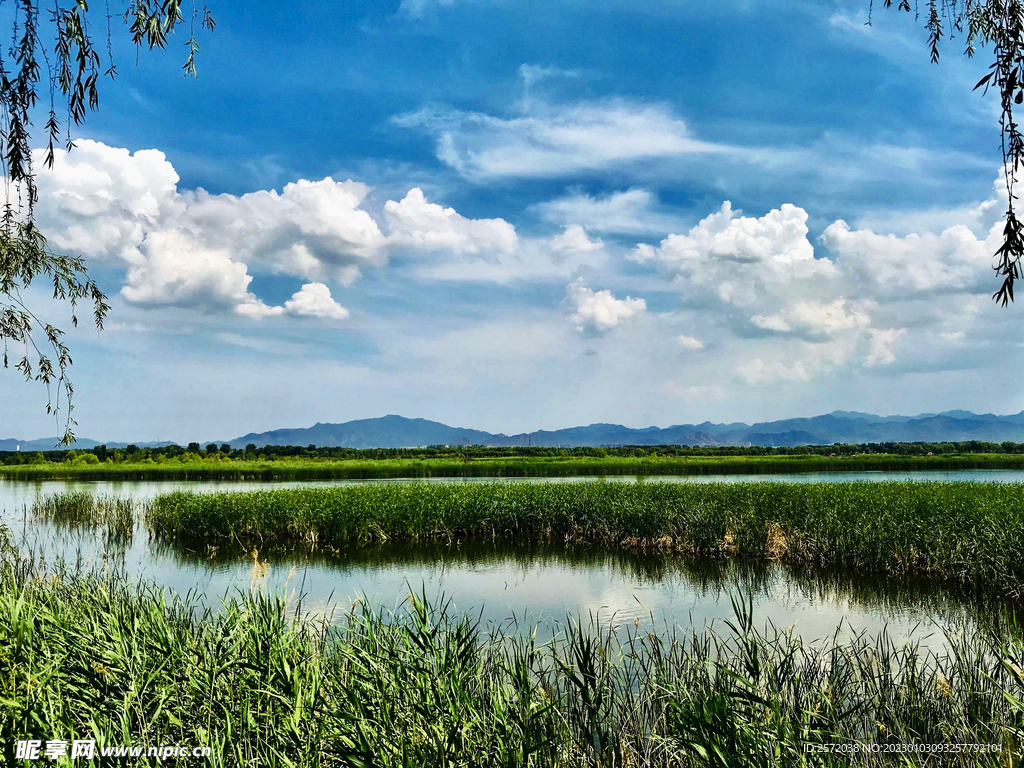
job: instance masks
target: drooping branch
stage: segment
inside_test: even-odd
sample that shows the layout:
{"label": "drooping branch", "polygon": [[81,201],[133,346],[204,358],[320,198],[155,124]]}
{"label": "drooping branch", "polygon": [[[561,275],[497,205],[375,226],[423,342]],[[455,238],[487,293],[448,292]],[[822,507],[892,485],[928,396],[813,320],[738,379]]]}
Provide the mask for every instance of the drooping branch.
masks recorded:
{"label": "drooping branch", "polygon": [[[995,253],[994,270],[1002,282],[993,295],[995,301],[1004,306],[1014,300],[1014,284],[1021,276],[1021,261],[1024,256],[1024,228],[1016,213],[1015,181],[1024,161],[1024,137],[1013,110],[1024,102],[1024,2],[1020,0],[928,0],[924,10],[930,57],[933,63],[939,61],[941,44],[960,36],[964,37],[964,55],[974,57],[979,45],[991,50],[992,58],[988,73],[978,81],[975,89],[993,90],[998,93],[1000,101],[1001,148],[1008,203],[1002,243]],[[909,0],[898,0],[897,10],[920,15],[921,9],[916,5],[912,8]],[[883,0],[886,8],[893,7],[893,0]]]}
{"label": "drooping branch", "polygon": [[[72,326],[77,326],[77,304],[89,302],[96,328],[101,330],[110,306],[80,257],[56,254],[48,249],[45,237],[34,225],[34,211],[39,199],[34,170],[32,117],[38,106],[43,73],[42,59],[47,73],[48,116],[44,128],[47,143],[41,157],[48,168],[53,166],[63,130],[65,150],[72,151],[71,128],[82,123],[90,112],[99,108],[100,76],[116,77],[109,6],[104,9],[102,29],[106,29],[108,66],[104,69],[90,29],[93,15],[86,0],[55,0],[43,13],[38,0],[14,0],[10,49],[0,51],[0,159],[5,195],[0,223],[0,342],[3,348],[3,367],[19,370],[26,379],[42,383],[47,388],[47,413],[64,415],[62,443],[73,442],[73,387],[68,375],[72,360],[61,329],[41,319],[25,302],[32,283],[48,282],[54,301],[70,306]],[[184,21],[180,0],[131,0],[123,16],[129,37],[137,48],[164,48],[178,24]],[[211,31],[215,24],[207,8],[192,8],[184,74],[196,76],[195,58],[199,48],[195,26]],[[63,126],[57,110],[66,111]]]}

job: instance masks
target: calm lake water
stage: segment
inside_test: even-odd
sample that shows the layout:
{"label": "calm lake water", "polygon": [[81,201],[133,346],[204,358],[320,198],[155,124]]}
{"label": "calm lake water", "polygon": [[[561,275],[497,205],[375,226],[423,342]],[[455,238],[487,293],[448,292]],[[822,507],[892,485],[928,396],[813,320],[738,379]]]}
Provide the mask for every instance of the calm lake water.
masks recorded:
{"label": "calm lake water", "polygon": [[[909,639],[936,649],[944,644],[943,629],[971,627],[992,606],[924,580],[850,576],[781,566],[692,560],[677,556],[645,555],[586,548],[504,546],[478,543],[358,547],[330,556],[303,553],[273,557],[259,588],[286,597],[305,614],[340,616],[359,598],[386,609],[398,608],[410,590],[451,599],[452,608],[481,616],[484,625],[517,619],[520,626],[541,625],[541,635],[568,618],[634,625],[635,621],[656,630],[672,626],[699,629],[732,617],[730,594],[751,592],[758,623],[789,627],[809,641],[831,635],[886,631],[897,644]],[[117,569],[133,579],[145,579],[177,593],[201,593],[200,600],[211,607],[252,587],[253,559],[240,553],[224,554],[173,547],[152,540],[140,521],[128,546],[106,545],[102,531],[60,528],[35,521],[30,508],[37,497],[73,490],[144,500],[175,489],[205,492],[293,486],[351,485],[368,482],[491,482],[495,479],[461,479],[263,483],[241,482],[19,482],[0,480],[0,513],[21,553],[83,569]],[[904,480],[1023,482],[1024,471],[985,470],[951,472],[849,473],[750,476],[650,477],[658,482],[740,482],[746,480],[809,482]],[[530,478],[503,482],[595,482],[597,478]],[[616,477],[607,482],[638,482],[636,477]]]}

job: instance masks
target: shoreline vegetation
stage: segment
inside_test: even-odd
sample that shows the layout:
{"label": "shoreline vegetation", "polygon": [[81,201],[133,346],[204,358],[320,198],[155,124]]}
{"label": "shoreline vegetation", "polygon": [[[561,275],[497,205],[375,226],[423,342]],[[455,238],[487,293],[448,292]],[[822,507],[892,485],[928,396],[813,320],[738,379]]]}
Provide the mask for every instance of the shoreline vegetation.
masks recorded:
{"label": "shoreline vegetation", "polygon": [[[0,735],[9,751],[17,739],[93,738],[101,745],[137,743],[197,744],[214,748],[200,764],[326,766],[503,765],[679,768],[884,765],[1016,766],[1024,744],[1024,637],[1014,606],[1024,587],[1024,484],[899,482],[678,484],[649,481],[638,483],[416,484],[164,494],[147,503],[143,523],[160,545],[194,544],[198,555],[224,549],[332,553],[338,548],[384,543],[535,542],[557,547],[591,545],[611,551],[683,555],[723,564],[727,558],[829,566],[849,574],[919,574],[1011,600],[978,625],[947,628],[944,651],[894,643],[887,634],[806,638],[756,617],[750,594],[732,593],[734,619],[694,631],[638,621],[623,627],[579,619],[557,622],[552,641],[539,642],[535,628],[511,621],[487,626],[416,589],[394,613],[360,602],[329,615],[303,613],[300,596],[289,601],[265,592],[265,564],[254,555],[252,584],[215,610],[205,609],[198,593],[181,596],[119,573],[76,571],[21,559],[0,545]],[[63,527],[109,527],[127,514],[112,498],[74,492],[39,498],[32,517]],[[907,753],[905,744],[939,752]]]}
{"label": "shoreline vegetation", "polygon": [[[641,455],[610,455],[474,456],[470,454],[435,458],[366,458],[344,459],[297,456],[251,459],[183,454],[175,459],[99,461],[93,453],[76,455],[70,460],[0,465],[0,480],[101,480],[124,481],[163,480],[247,480],[260,481],[486,477],[501,478],[542,477],[571,477],[748,474],[781,474],[818,472],[1004,470],[1024,470],[1024,453],[967,453],[924,455],[890,453],[823,454],[815,453],[791,453],[771,455],[716,455],[702,454],[664,455],[655,451]],[[92,462],[79,461],[85,455],[92,457]]]}
{"label": "shoreline vegetation", "polygon": [[[1018,627],[948,634],[949,650],[937,653],[891,642],[886,635],[806,642],[797,635],[759,623],[750,602],[734,596],[734,619],[696,632],[630,625],[625,636],[609,625],[566,621],[549,643],[515,625],[483,627],[446,605],[412,594],[394,615],[359,604],[337,617],[301,618],[283,601],[253,588],[214,612],[200,609],[192,598],[168,595],[154,585],[79,573],[43,573],[16,559],[0,570],[0,733],[8,761],[16,739],[96,739],[99,746],[166,743],[211,746],[209,765],[376,766],[619,766],[677,767],[893,765],[1017,766],[1024,741],[1024,643]],[[926,749],[927,753],[909,753],[903,744]]]}
{"label": "shoreline vegetation", "polygon": [[845,569],[851,572],[922,575],[1019,600],[1024,594],[1024,484],[907,482],[794,484],[760,483],[673,484],[650,481],[641,483],[487,484],[376,485],[338,488],[298,488],[228,493],[178,492],[159,496],[149,504],[144,521],[156,539],[212,547],[330,549],[356,543],[480,540],[587,544],[706,557],[741,557]]}

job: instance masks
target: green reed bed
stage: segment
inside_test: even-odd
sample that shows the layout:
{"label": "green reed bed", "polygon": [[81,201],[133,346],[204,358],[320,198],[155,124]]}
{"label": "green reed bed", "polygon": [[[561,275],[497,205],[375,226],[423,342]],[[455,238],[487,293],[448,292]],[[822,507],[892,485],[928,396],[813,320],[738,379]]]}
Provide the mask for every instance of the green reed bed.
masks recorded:
{"label": "green reed bed", "polygon": [[558,477],[614,475],[648,475],[767,474],[805,472],[968,470],[975,469],[1024,469],[1024,454],[977,454],[914,456],[864,454],[852,456],[791,455],[752,457],[747,456],[607,457],[525,457],[469,460],[443,459],[326,460],[286,459],[271,461],[224,460],[191,462],[74,464],[58,463],[0,466],[0,478],[31,480],[58,479],[98,480],[282,480],[477,477]]}
{"label": "green reed bed", "polygon": [[157,497],[146,511],[147,524],[159,538],[217,545],[331,547],[353,542],[479,538],[515,541],[563,541],[677,551],[699,555],[754,557],[878,572],[928,574],[979,587],[993,587],[1014,598],[1024,592],[1024,485],[920,482],[789,484],[776,483],[678,484],[642,483],[404,485],[293,489],[216,494],[173,493]]}
{"label": "green reed bed", "polygon": [[135,503],[130,499],[108,496],[98,496],[85,492],[69,492],[48,495],[37,499],[32,505],[30,511],[35,520],[51,523],[62,528],[77,528],[104,529],[108,541],[125,543],[132,539],[135,517]]}
{"label": "green reed bed", "polygon": [[[332,624],[299,619],[282,601],[256,593],[238,596],[217,613],[203,612],[186,599],[167,596],[150,586],[80,575],[38,575],[27,565],[6,566],[0,576],[0,737],[7,762],[16,739],[95,738],[101,745],[206,744],[214,753],[201,764],[216,766],[567,766],[638,767],[745,766],[1018,765],[1024,725],[1023,645],[1018,631],[950,637],[950,652],[937,656],[881,638],[806,642],[786,632],[763,628],[747,603],[737,600],[735,621],[698,632],[632,630],[627,637],[609,627],[565,623],[553,641],[542,644],[520,627],[506,635],[413,595],[395,616],[356,606]],[[993,751],[943,754],[940,759],[883,753],[900,745],[994,744]],[[807,745],[876,745],[852,755],[808,752]]]}

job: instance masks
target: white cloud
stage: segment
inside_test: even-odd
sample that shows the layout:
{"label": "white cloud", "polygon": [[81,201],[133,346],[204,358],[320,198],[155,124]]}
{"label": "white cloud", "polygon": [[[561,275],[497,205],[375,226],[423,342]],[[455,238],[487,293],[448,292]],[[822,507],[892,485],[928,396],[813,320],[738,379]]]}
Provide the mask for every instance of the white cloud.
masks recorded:
{"label": "white cloud", "polygon": [[739,216],[727,200],[719,211],[706,217],[684,234],[670,234],[657,246],[639,244],[628,256],[634,262],[656,265],[682,293],[685,305],[717,307],[723,318],[741,329],[764,331],[814,333],[843,320],[834,316],[843,311],[843,303],[826,307],[821,298],[835,292],[837,270],[831,260],[815,258],[814,248],[807,238],[807,212],[793,205],[784,205],[759,218]]}
{"label": "white cloud", "polygon": [[864,363],[868,366],[892,364],[896,359],[894,348],[897,341],[906,334],[906,329],[872,329],[868,330],[869,338],[869,351]]}
{"label": "white cloud", "polygon": [[[487,304],[506,300],[528,279],[536,289],[515,294],[516,309],[544,305],[530,321],[531,333],[550,327],[542,354],[529,339],[514,338],[515,322],[478,335],[463,311],[441,320],[421,313],[416,322],[442,324],[453,354],[478,355],[482,372],[496,355],[511,369],[543,373],[544,367],[516,366],[526,358],[555,359],[576,330],[608,336],[593,344],[600,353],[576,356],[582,372],[630,359],[638,370],[654,370],[647,390],[712,402],[721,394],[703,382],[715,381],[732,399],[749,387],[784,383],[809,392],[814,379],[845,373],[879,377],[930,366],[929,370],[993,366],[994,354],[964,339],[1015,339],[1008,314],[991,306],[993,252],[1000,233],[993,225],[999,199],[961,208],[964,220],[936,212],[910,219],[917,229],[894,236],[880,225],[833,223],[817,243],[809,238],[807,211],[791,204],[745,216],[727,204],[694,225],[679,226],[680,216],[660,205],[652,191],[636,188],[596,197],[578,191],[533,207],[555,232],[521,234],[504,218],[471,219],[427,197],[418,186],[379,206],[366,186],[355,181],[301,180],[277,190],[261,190],[238,196],[179,190],[177,174],[161,153],[119,150],[84,141],[71,155],[60,155],[54,172],[40,171],[40,221],[55,248],[104,260],[126,271],[122,295],[129,321],[142,316],[137,307],[171,305],[250,318],[346,318],[349,312],[331,296],[331,290],[389,262],[423,290],[445,290],[426,281],[484,281],[503,284],[474,303],[472,312],[505,314],[507,307]],[[253,289],[253,275],[290,275],[301,288],[279,306],[266,303]],[[608,232],[652,232],[677,232],[636,247],[628,257],[650,270],[622,264],[623,248]],[[677,291],[681,305],[669,314],[649,310],[643,295],[661,307],[667,292]],[[419,346],[423,337],[405,331],[408,345]],[[555,306],[564,287],[563,313]],[[355,321],[354,332],[369,332]]]}
{"label": "white cloud", "polygon": [[127,282],[120,294],[129,302],[138,304],[192,306],[208,311],[230,309],[237,305],[251,305],[257,300],[247,289],[252,280],[245,264],[233,261],[228,250],[203,247],[184,234],[174,231],[161,231],[150,234],[140,245],[141,258],[134,259],[127,271]]}
{"label": "white cloud", "polygon": [[74,152],[55,151],[53,169],[46,168],[41,149],[35,156],[40,201],[36,208],[36,221],[52,247],[61,251],[88,256],[118,258],[134,262],[138,257],[138,248],[147,230],[155,227],[175,201],[178,175],[163,153],[156,150],[141,150],[134,153],[88,140],[78,140]]}
{"label": "white cloud", "polygon": [[63,250],[97,258],[138,262],[143,256],[142,244],[150,234],[171,230],[194,240],[196,247],[228,250],[234,260],[301,277],[329,277],[349,283],[362,267],[381,265],[386,259],[386,241],[375,220],[360,207],[368,191],[366,185],[352,181],[337,182],[329,177],[319,181],[300,180],[286,185],[282,191],[262,190],[239,196],[177,189],[178,175],[161,151],[143,149],[134,153],[83,139],[71,153],[58,150],[52,170],[39,161],[40,204],[37,209],[38,222],[53,244]]}
{"label": "white cloud", "polygon": [[839,298],[827,304],[813,301],[798,302],[772,315],[756,315],[750,318],[753,324],[760,328],[781,333],[791,333],[805,336],[812,339],[831,337],[843,331],[867,327],[872,319],[863,311],[847,307],[847,299]]}
{"label": "white cloud", "polygon": [[705,218],[685,235],[669,235],[657,248],[643,244],[633,251],[632,258],[639,262],[654,262],[670,274],[704,282],[727,283],[726,288],[720,292],[726,301],[742,303],[744,294],[740,291],[729,297],[729,284],[748,278],[758,277],[776,282],[787,282],[833,273],[832,263],[827,260],[814,258],[814,250],[807,238],[807,212],[788,203],[760,218],[737,216],[727,200],[720,211]]}
{"label": "white cloud", "polygon": [[577,224],[567,226],[561,234],[551,238],[550,245],[553,252],[560,257],[570,254],[578,254],[601,250],[604,246],[602,239],[591,240],[587,235],[583,227]]}
{"label": "white cloud", "polygon": [[250,300],[239,304],[235,306],[234,311],[241,316],[253,319],[261,319],[269,317],[282,316],[285,312],[284,307],[267,305],[262,301],[254,297]]}
{"label": "white cloud", "polygon": [[438,159],[465,175],[477,179],[505,177],[540,177],[561,176],[585,170],[603,169],[639,161],[726,151],[725,147],[693,138],[685,123],[667,105],[613,99],[607,101],[554,105],[532,100],[523,100],[515,117],[505,117],[434,107],[393,118],[398,125],[422,130],[435,138]]}
{"label": "white cloud", "polygon": [[330,278],[349,285],[366,266],[378,266],[386,262],[388,243],[373,217],[360,207],[369,189],[354,181],[337,182],[329,177],[319,181],[300,180],[277,190],[262,190],[239,196],[177,189],[178,175],[161,151],[143,150],[134,153],[83,139],[71,153],[58,150],[52,170],[39,161],[38,183],[41,193],[36,219],[54,248],[122,265],[128,270],[122,297],[135,304],[190,306],[206,311],[231,310],[253,318],[284,313],[280,308],[268,307],[249,292],[253,269],[317,279]]}
{"label": "white cloud", "polygon": [[989,290],[992,280],[993,254],[998,246],[1001,230],[1000,224],[993,226],[987,239],[981,240],[965,225],[952,226],[939,233],[910,234],[903,237],[887,234],[879,234],[867,229],[851,230],[845,221],[839,220],[829,226],[822,235],[822,241],[835,255],[847,277],[866,289],[877,299],[902,299],[912,295],[925,296],[943,293],[974,293]]}
{"label": "white cloud", "polygon": [[225,194],[213,195],[201,190],[183,195],[186,205],[185,220],[197,239],[229,246],[238,258],[265,264],[275,271],[310,278],[331,278],[350,283],[362,267],[382,265],[386,260],[386,241],[375,220],[360,207],[369,190],[365,184],[352,181],[337,182],[328,177],[318,181],[300,180],[286,185],[280,193],[275,190],[262,190],[237,197]]}
{"label": "white cloud", "polygon": [[341,320],[349,317],[349,311],[335,301],[332,297],[328,286],[321,283],[304,284],[284,305],[284,309],[287,313],[299,316],[315,317]]}
{"label": "white cloud", "polygon": [[413,187],[401,201],[388,201],[384,207],[384,214],[391,227],[389,243],[425,249],[444,249],[458,253],[485,254],[512,253],[516,248],[518,240],[514,227],[503,219],[467,219],[454,210],[427,201],[421,189]]}
{"label": "white cloud", "polygon": [[580,331],[588,331],[605,332],[622,323],[645,313],[647,309],[645,299],[628,297],[619,300],[608,290],[593,291],[579,280],[567,286],[566,298],[573,311],[570,319]]}
{"label": "white cloud", "polygon": [[766,361],[760,358],[756,358],[737,366],[737,371],[741,378],[746,384],[754,386],[769,385],[781,381],[786,382],[805,381],[811,378],[811,374],[804,362],[799,360],[789,363],[778,361]]}
{"label": "white cloud", "polygon": [[705,344],[700,340],[692,336],[684,335],[678,335],[676,338],[676,342],[685,349],[692,350],[699,350],[704,348]]}
{"label": "white cloud", "polygon": [[578,223],[591,231],[640,234],[661,234],[678,228],[682,220],[677,216],[659,209],[655,195],[650,191],[639,187],[600,196],[593,196],[578,191],[559,198],[537,204],[532,207],[544,220],[560,224]]}
{"label": "white cloud", "polygon": [[[640,244],[628,255],[634,262],[656,266],[681,294],[683,311],[699,312],[702,319],[732,331],[734,346],[742,342],[749,358],[735,366],[740,380],[751,385],[803,381],[853,366],[878,369],[901,361],[900,371],[916,364],[963,366],[952,358],[954,345],[942,345],[950,357],[945,364],[935,344],[936,336],[953,343],[966,337],[962,328],[1002,317],[987,299],[993,289],[992,256],[1001,239],[1001,224],[992,220],[1003,190],[997,189],[992,200],[962,209],[976,228],[984,221],[988,235],[979,235],[963,224],[949,225],[950,217],[918,217],[918,223],[941,221],[946,227],[938,232],[926,230],[900,235],[878,233],[868,228],[852,229],[842,219],[828,226],[821,237],[822,250],[818,254],[808,238],[806,210],[787,204],[758,218],[739,216],[728,203],[683,234],[671,234],[656,245]],[[761,351],[759,338],[774,336],[769,355]]]}
{"label": "white cloud", "polygon": [[[207,312],[221,310],[255,318],[298,313],[267,305],[248,291],[254,273],[279,274],[307,279],[310,286],[329,280],[350,286],[365,269],[382,267],[395,249],[438,252],[442,261],[469,255],[503,265],[502,269],[514,274],[520,248],[514,226],[501,219],[470,219],[426,199],[420,188],[412,188],[402,200],[385,202],[382,217],[387,233],[364,206],[370,188],[357,181],[297,180],[278,190],[258,190],[240,196],[178,189],[178,175],[161,151],[149,150],[133,152],[82,139],[72,153],[57,151],[53,170],[39,160],[37,221],[53,246],[63,251],[105,261],[128,269],[122,296],[133,304],[193,307]],[[303,294],[295,308],[318,307],[319,316],[341,317],[342,307],[308,303],[313,294]]]}
{"label": "white cloud", "polygon": [[720,211],[705,218],[686,233],[670,235],[657,246],[641,244],[629,255],[632,260],[657,266],[681,292],[684,306],[700,308],[743,338],[756,338],[767,333],[780,338],[771,358],[756,356],[736,366],[742,381],[755,385],[783,381],[802,381],[858,360],[865,365],[885,365],[894,361],[893,343],[899,337],[898,328],[891,327],[892,318],[882,317],[883,327],[876,326],[873,292],[858,275],[857,264],[850,265],[845,258],[818,258],[808,237],[807,212],[788,203],[760,217],[739,216],[726,201]]}

